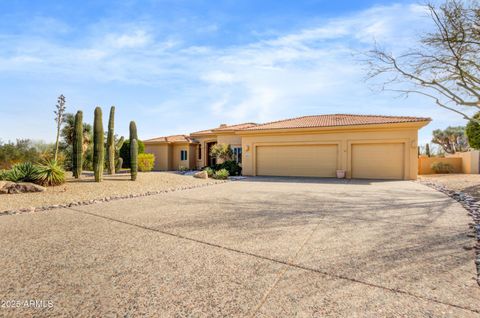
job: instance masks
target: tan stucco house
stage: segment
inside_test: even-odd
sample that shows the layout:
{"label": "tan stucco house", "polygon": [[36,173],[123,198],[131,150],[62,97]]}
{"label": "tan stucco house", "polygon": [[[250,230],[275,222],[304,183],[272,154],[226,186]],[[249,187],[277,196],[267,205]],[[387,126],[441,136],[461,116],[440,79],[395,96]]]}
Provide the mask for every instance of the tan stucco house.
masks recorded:
{"label": "tan stucco house", "polygon": [[400,179],[417,179],[417,142],[418,130],[429,123],[431,119],[418,117],[335,114],[327,115],[305,116],[262,124],[246,123],[235,125],[221,125],[216,128],[195,132],[188,135],[179,135],[155,138],[144,141],[146,152],[156,154],[155,170],[177,170],[181,167],[188,169],[198,169],[216,162],[209,154],[211,146],[217,143],[225,143],[230,145],[234,153],[234,159],[242,165],[243,175],[254,176],[295,176],[318,177],[336,177],[336,170],[345,170],[347,178]]}

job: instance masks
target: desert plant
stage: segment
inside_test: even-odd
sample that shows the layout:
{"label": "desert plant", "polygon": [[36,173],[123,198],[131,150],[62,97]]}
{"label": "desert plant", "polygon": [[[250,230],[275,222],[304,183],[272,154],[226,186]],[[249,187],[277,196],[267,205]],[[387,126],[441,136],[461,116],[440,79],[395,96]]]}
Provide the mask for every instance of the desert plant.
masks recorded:
{"label": "desert plant", "polygon": [[185,172],[189,170],[187,167],[183,166],[180,165],[178,169],[179,172]]}
{"label": "desert plant", "polygon": [[111,174],[115,174],[115,149],[114,122],[115,108],[113,105],[110,110],[109,121],[108,125],[107,146],[107,159],[108,173]]}
{"label": "desert plant", "polygon": [[115,171],[118,172],[122,169],[123,163],[123,159],[120,157],[116,159],[115,167]]}
{"label": "desert plant", "polygon": [[468,138],[468,140],[469,146],[475,149],[480,149],[480,125],[478,121],[479,121],[480,121],[480,112],[477,112],[473,117],[476,121],[470,120],[472,121],[469,121],[466,127],[466,134]]}
{"label": "desert plant", "polygon": [[58,99],[56,107],[56,111],[54,111],[55,116],[55,121],[57,125],[56,140],[55,146],[54,159],[57,160],[59,147],[59,142],[60,132],[62,124],[64,121],[64,113],[66,108],[65,103],[66,103],[65,98],[63,94],[58,97]]}
{"label": "desert plant", "polygon": [[142,153],[144,154],[138,154],[138,169],[143,172],[150,171],[153,169],[155,161],[155,158],[154,154]]}
{"label": "desert plant", "polygon": [[42,164],[37,167],[38,171],[36,181],[36,183],[40,184],[44,186],[56,186],[65,183],[65,172],[59,164],[54,160],[49,160]]}
{"label": "desert plant", "polygon": [[18,182],[36,182],[38,175],[38,171],[39,173],[38,167],[33,164],[29,162],[23,162],[25,163],[20,163],[13,166],[12,169],[6,172],[5,178],[7,181]]}
{"label": "desert plant", "polygon": [[8,172],[7,170],[1,169],[0,172],[0,181],[4,181],[7,180]]}
{"label": "desert plant", "polygon": [[450,164],[441,162],[433,162],[431,165],[431,169],[436,173],[450,173],[454,172],[454,170],[452,166]]}
{"label": "desert plant", "polygon": [[236,161],[232,160],[228,160],[220,164],[217,164],[213,167],[212,167],[214,170],[218,170],[225,169],[228,171],[230,176],[237,176],[241,175],[242,168]]}
{"label": "desert plant", "polygon": [[217,159],[221,159],[226,161],[231,160],[233,153],[233,152],[229,144],[222,143],[218,143],[214,145],[213,145],[210,150],[210,155],[217,158]]}
{"label": "desert plant", "polygon": [[213,176],[215,171],[210,167],[205,167],[203,170],[207,172],[208,177],[212,177]]}
{"label": "desert plant", "polygon": [[215,172],[212,177],[215,179],[217,179],[224,180],[228,178],[229,174],[227,170],[226,169],[222,169]]}
{"label": "desert plant", "polygon": [[427,143],[425,147],[425,153],[427,157],[431,157],[430,148],[429,144]]}
{"label": "desert plant", "polygon": [[130,165],[131,181],[135,181],[137,177],[138,167],[138,144],[136,139],[132,139],[134,140],[131,140],[130,151]]}
{"label": "desert plant", "polygon": [[73,176],[78,179],[81,175],[83,168],[83,138],[84,134],[83,125],[83,115],[82,111],[78,111],[75,116],[74,129],[73,135],[72,160],[72,166]]}
{"label": "desert plant", "polygon": [[[123,160],[123,167],[128,168],[130,167],[130,140],[125,140],[122,145],[120,149],[119,155]],[[145,149],[145,145],[144,144],[141,140],[137,140],[138,148],[138,153],[144,153]]]}
{"label": "desert plant", "polygon": [[32,141],[28,139],[17,139],[15,143],[13,142],[7,142],[5,143],[0,140],[0,169],[10,169],[14,165],[18,163],[25,162],[30,162],[35,163],[41,161],[42,152],[49,152],[54,149],[54,145],[50,145],[44,144],[41,145],[37,142]]}
{"label": "desert plant", "polygon": [[131,121],[129,127],[129,134],[130,132],[129,139],[130,141],[134,139],[139,140],[138,137],[136,123],[133,121]]}
{"label": "desert plant", "polygon": [[103,177],[104,157],[104,134],[102,118],[102,111],[100,107],[96,107],[94,115],[94,143],[93,162],[93,166],[95,178],[95,182],[101,182]]}

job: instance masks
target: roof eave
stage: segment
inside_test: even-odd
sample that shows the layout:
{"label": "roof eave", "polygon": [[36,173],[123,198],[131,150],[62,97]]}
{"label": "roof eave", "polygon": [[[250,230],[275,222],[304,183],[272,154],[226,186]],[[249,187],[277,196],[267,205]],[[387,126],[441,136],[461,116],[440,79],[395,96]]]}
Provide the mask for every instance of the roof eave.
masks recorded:
{"label": "roof eave", "polygon": [[291,128],[282,128],[260,129],[248,129],[236,131],[236,134],[241,135],[266,134],[277,133],[288,133],[290,132],[295,133],[308,132],[323,131],[354,130],[377,129],[393,129],[397,128],[402,129],[414,128],[419,129],[427,125],[432,119],[427,119],[427,120],[411,122],[396,123],[374,124],[347,125],[337,126],[315,127]]}

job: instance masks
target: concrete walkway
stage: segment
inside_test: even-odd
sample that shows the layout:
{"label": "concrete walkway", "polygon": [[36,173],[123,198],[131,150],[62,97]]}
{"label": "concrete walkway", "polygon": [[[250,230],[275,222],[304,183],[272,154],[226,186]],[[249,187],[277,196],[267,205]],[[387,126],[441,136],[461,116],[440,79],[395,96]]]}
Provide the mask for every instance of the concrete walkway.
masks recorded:
{"label": "concrete walkway", "polygon": [[[0,217],[0,276],[0,305],[10,305],[12,300],[20,301],[20,308],[0,308],[0,316],[92,316],[223,317],[228,316],[251,317],[399,316],[418,317],[433,316],[480,317],[480,289],[475,280],[474,241],[469,235],[469,217],[459,204],[444,195],[417,183],[400,181],[395,182],[273,178],[252,178],[242,181],[154,196],[44,212]],[[42,309],[24,305],[27,300],[43,300],[54,307]]]}

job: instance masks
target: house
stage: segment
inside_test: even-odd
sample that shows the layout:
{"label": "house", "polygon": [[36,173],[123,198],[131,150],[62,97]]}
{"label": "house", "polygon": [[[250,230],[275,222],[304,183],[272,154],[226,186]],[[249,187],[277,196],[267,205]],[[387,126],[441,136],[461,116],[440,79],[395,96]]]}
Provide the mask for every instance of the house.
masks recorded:
{"label": "house", "polygon": [[306,116],[261,124],[247,123],[232,125],[221,125],[216,128],[195,132],[188,135],[179,135],[156,138],[144,141],[146,152],[156,154],[155,170],[176,170],[182,167],[189,169],[197,169],[215,163],[215,159],[209,155],[211,146],[217,143],[225,143],[231,145],[234,155],[234,159],[242,165],[244,175],[255,176],[294,176],[317,177],[336,177],[336,170],[346,170],[346,178],[401,179],[417,179],[417,142],[418,130],[428,124],[432,119],[420,117],[335,114],[325,115]]}

